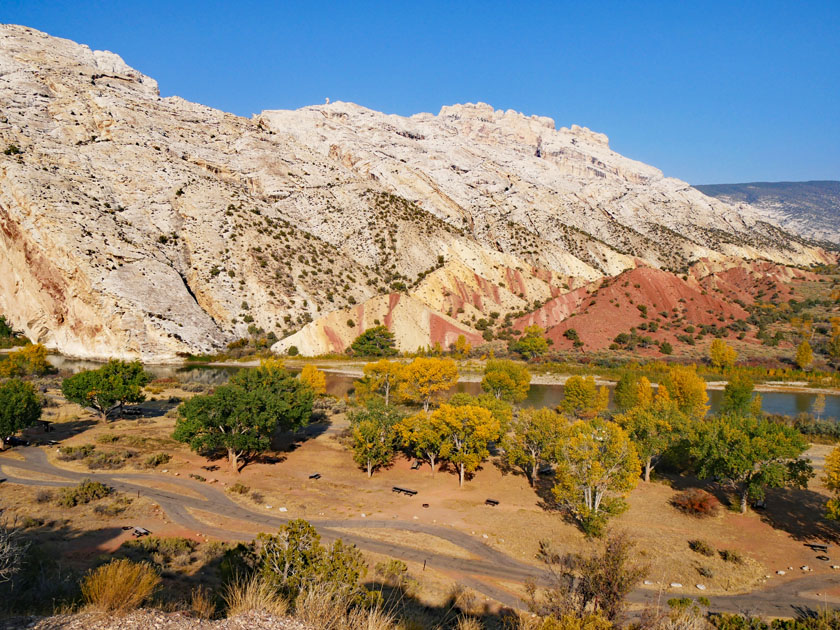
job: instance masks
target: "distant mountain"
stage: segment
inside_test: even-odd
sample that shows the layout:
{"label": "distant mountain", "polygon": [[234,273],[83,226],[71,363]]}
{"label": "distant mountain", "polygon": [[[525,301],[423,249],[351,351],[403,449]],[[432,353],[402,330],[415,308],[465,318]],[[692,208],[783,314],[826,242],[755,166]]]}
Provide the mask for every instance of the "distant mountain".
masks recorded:
{"label": "distant mountain", "polygon": [[732,204],[745,203],[751,205],[772,222],[800,235],[840,245],[840,181],[807,181],[805,182],[759,182],[736,184],[698,185],[694,187],[707,195]]}

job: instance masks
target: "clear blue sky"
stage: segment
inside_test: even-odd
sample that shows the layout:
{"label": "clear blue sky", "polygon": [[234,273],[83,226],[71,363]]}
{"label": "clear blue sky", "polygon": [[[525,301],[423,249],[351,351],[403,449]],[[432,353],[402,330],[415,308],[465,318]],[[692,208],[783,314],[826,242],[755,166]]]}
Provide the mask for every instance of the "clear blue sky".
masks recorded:
{"label": "clear blue sky", "polygon": [[551,116],[559,126],[577,123],[609,135],[613,149],[693,183],[826,179],[840,179],[840,0],[810,1],[711,2],[674,0],[639,2],[406,2],[340,2],[168,1],[0,0],[0,22],[23,24],[121,55],[128,64],[159,80],[161,91],[246,116],[264,109],[295,108],[329,99],[352,101],[377,110],[406,115],[422,111],[437,112],[444,103],[485,101],[499,108]]}

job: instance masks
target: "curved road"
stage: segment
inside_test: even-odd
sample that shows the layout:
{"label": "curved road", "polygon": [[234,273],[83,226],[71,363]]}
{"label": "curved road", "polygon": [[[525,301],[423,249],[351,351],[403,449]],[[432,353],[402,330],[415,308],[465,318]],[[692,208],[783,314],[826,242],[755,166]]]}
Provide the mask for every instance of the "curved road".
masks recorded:
{"label": "curved road", "polygon": [[[458,574],[459,583],[507,606],[522,609],[523,602],[513,593],[486,582],[482,578],[499,579],[507,582],[524,583],[529,580],[541,582],[548,578],[545,571],[519,561],[466,534],[453,529],[409,521],[389,520],[326,520],[309,521],[325,539],[334,540],[340,538],[370,552],[420,563],[445,572]],[[161,478],[141,473],[108,473],[78,472],[59,468],[48,462],[45,451],[34,447],[15,449],[25,459],[19,460],[0,458],[7,482],[31,486],[60,487],[75,484],[86,478],[97,480],[125,493],[138,493],[153,500],[179,525],[225,540],[250,541],[253,536],[240,531],[211,526],[196,519],[188,510],[193,509],[275,530],[292,519],[248,509],[234,502],[221,490],[196,481],[172,477],[165,478],[166,483],[182,487],[191,494],[197,494],[200,498],[143,485],[144,481]],[[750,613],[771,616],[795,616],[798,610],[821,607],[826,603],[816,593],[840,586],[840,575],[829,574],[805,577],[780,583],[776,586],[739,595],[710,597],[713,610]],[[350,528],[356,530],[388,528],[425,534],[444,540],[469,552],[474,558],[458,558],[435,552],[372,539],[354,533],[338,532],[333,528]],[[657,592],[646,589],[639,589],[631,594],[630,600],[637,603],[648,602],[660,596]],[[27,479],[13,474],[13,469],[60,478],[61,482]],[[661,600],[665,601],[675,593],[662,591]]]}

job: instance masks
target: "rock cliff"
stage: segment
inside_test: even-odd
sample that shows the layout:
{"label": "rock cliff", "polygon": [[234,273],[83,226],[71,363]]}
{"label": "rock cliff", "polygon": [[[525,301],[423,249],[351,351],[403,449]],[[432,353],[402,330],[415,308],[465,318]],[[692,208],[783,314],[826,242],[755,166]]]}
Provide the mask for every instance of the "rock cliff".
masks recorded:
{"label": "rock cliff", "polygon": [[724,266],[735,259],[759,259],[800,265],[828,260],[828,253],[765,222],[751,210],[712,199],[651,167],[613,153],[605,136],[576,126],[557,129],[550,119],[498,111],[484,104],[444,107],[438,115],[390,116],[345,103],[263,113],[249,120],[173,97],[161,98],[154,80],[127,66],[119,57],[20,26],[0,25],[0,312],[33,339],[72,356],[170,361],[180,353],[215,351],[241,336],[274,333],[279,351],[293,344],[306,354],[342,350],[363,326],[388,321],[404,349],[450,341],[459,334],[476,339],[475,321],[491,314],[527,313],[583,285],[640,266],[683,272],[699,258]]}

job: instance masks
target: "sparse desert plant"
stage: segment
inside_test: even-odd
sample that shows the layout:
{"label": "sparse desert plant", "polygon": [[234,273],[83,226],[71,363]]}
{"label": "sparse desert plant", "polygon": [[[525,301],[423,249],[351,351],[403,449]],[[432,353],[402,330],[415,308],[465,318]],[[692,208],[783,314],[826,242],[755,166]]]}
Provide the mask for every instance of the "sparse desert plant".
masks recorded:
{"label": "sparse desert plant", "polygon": [[238,494],[243,495],[248,493],[250,489],[249,487],[241,483],[237,482],[228,488],[228,491],[234,493]]}
{"label": "sparse desert plant", "polygon": [[141,466],[144,468],[155,468],[160,465],[168,463],[171,459],[170,455],[166,453],[157,453],[146,458]]}
{"label": "sparse desert plant", "polygon": [[105,470],[113,470],[122,468],[126,465],[126,460],[132,458],[134,453],[127,451],[111,451],[107,452],[96,452],[85,459],[85,463],[90,470],[104,469]]}
{"label": "sparse desert plant", "polygon": [[36,493],[35,497],[35,501],[40,504],[47,503],[53,499],[53,495],[51,491],[42,489]]}
{"label": "sparse desert plant", "polygon": [[57,458],[61,461],[75,461],[84,459],[94,453],[95,449],[94,445],[82,445],[78,446],[59,446]]}
{"label": "sparse desert plant", "polygon": [[258,504],[263,503],[264,501],[264,495],[261,493],[257,491],[253,491],[250,496],[251,500]]}
{"label": "sparse desert plant", "polygon": [[455,626],[456,630],[483,630],[483,626],[479,620],[472,616],[464,615],[460,615],[457,620]]}
{"label": "sparse desert plant", "polygon": [[716,497],[709,493],[701,489],[693,488],[680,493],[674,496],[671,502],[673,506],[687,514],[699,517],[714,516],[718,511],[720,507],[720,503]]}
{"label": "sparse desert plant", "polygon": [[688,541],[689,548],[693,551],[702,555],[709,557],[715,556],[715,550],[710,544],[705,541],[698,539]]}
{"label": "sparse desert plant", "polygon": [[98,500],[110,495],[113,491],[111,488],[99,482],[86,479],[74,487],[66,488],[62,488],[58,494],[56,499],[58,504],[63,507],[74,507],[81,504],[86,504],[92,501]]}
{"label": "sparse desert plant", "polygon": [[718,553],[723,560],[730,563],[737,564],[743,564],[744,560],[742,556],[739,551],[733,550],[720,550]]}
{"label": "sparse desert plant", "polygon": [[200,586],[191,592],[190,609],[193,614],[200,619],[208,620],[213,618],[216,614],[217,607],[215,598],[210,591],[203,586]]}
{"label": "sparse desert plant", "polygon": [[147,563],[136,563],[126,559],[118,559],[90,571],[81,582],[82,596],[89,607],[102,612],[123,614],[136,609],[152,596],[160,585],[161,579],[157,572]]}
{"label": "sparse desert plant", "polygon": [[289,604],[277,591],[271,583],[257,573],[250,578],[233,581],[226,586],[222,596],[228,617],[250,612],[261,612],[279,616],[286,615],[289,610]]}

